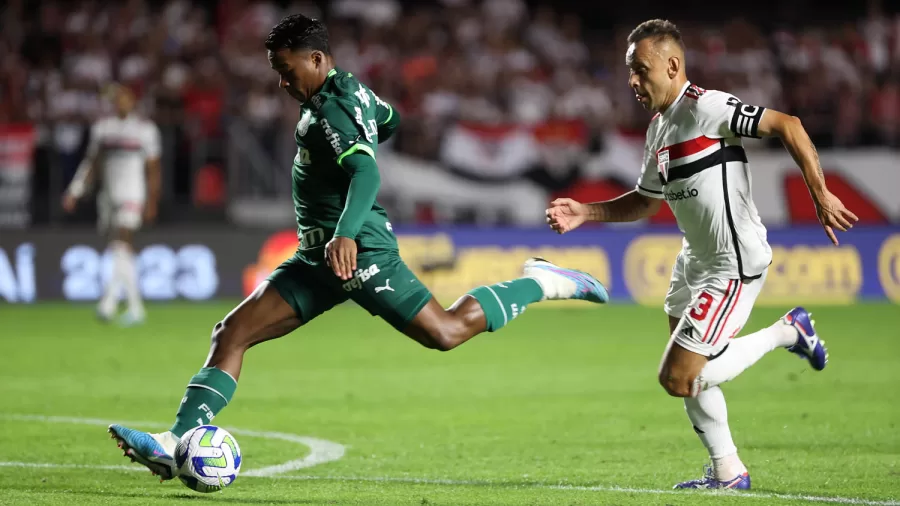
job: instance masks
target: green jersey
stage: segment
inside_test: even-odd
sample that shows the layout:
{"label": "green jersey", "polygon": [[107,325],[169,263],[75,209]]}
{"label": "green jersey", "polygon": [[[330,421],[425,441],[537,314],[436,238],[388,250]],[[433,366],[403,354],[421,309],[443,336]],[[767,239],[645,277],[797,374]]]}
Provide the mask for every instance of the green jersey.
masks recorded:
{"label": "green jersey", "polygon": [[[337,69],[332,69],[320,91],[300,107],[300,118],[295,131],[295,138],[298,149],[293,163],[292,176],[292,191],[297,221],[301,255],[312,261],[322,260],[324,253],[324,246],[334,235],[345,206],[352,177],[343,167],[344,158],[355,153],[364,153],[375,159],[378,143],[390,135],[400,118],[392,108],[351,74]],[[386,212],[376,201],[365,213],[359,232],[354,238],[361,249],[398,249]]]}

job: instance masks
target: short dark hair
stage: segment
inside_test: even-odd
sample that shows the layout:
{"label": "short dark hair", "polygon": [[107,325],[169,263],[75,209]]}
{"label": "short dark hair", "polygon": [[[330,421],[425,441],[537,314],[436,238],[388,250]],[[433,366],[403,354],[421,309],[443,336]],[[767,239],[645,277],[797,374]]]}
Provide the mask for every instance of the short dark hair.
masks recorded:
{"label": "short dark hair", "polygon": [[627,41],[630,44],[635,44],[645,39],[650,38],[654,40],[654,42],[665,39],[669,39],[677,43],[683,51],[685,48],[682,36],[675,24],[670,21],[661,19],[653,19],[640,23],[629,35]]}
{"label": "short dark hair", "polygon": [[330,54],[327,29],[320,20],[310,18],[301,14],[294,14],[285,17],[276,25],[272,28],[265,41],[265,48],[271,51],[276,51],[282,49],[304,49],[321,51],[326,54]]}

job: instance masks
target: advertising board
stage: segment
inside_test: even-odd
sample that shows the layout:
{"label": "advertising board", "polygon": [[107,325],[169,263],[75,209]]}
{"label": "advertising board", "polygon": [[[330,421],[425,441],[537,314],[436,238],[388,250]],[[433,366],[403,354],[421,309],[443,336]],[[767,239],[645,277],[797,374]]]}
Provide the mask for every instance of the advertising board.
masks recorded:
{"label": "advertising board", "polygon": [[[397,229],[403,258],[445,305],[473,287],[519,277],[523,260],[538,255],[560,264],[590,272],[607,284],[615,301],[660,305],[668,285],[672,263],[681,246],[680,234],[670,228],[590,228],[561,236],[542,229],[479,229],[475,228]],[[833,247],[819,227],[769,230],[774,257],[759,304],[780,306],[798,304],[848,304],[863,300],[890,300],[900,303],[900,227],[859,227],[841,236],[841,246]],[[153,229],[139,234],[136,249],[140,289],[147,300],[177,300],[195,301],[244,297],[298,246],[294,229],[270,232],[199,228],[195,229]],[[111,272],[111,258],[102,240],[90,230],[45,230],[41,231],[4,231],[0,236],[0,303],[29,303],[44,300],[97,301]]]}

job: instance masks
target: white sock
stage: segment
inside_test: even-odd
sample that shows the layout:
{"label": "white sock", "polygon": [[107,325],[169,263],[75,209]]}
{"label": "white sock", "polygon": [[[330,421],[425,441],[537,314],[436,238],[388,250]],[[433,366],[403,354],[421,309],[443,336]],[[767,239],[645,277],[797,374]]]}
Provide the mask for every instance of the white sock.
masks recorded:
{"label": "white sock", "polygon": [[708,451],[712,461],[713,469],[716,478],[720,480],[730,480],[747,471],[737,454],[737,449],[732,439],[727,419],[727,408],[723,393],[719,387],[713,387],[701,392],[698,396],[684,398],[685,409],[695,431]]}
{"label": "white sock", "polygon": [[724,353],[707,363],[701,371],[696,380],[695,391],[708,389],[733,379],[760,359],[767,353],[779,347],[786,347],[795,344],[797,340],[797,334],[794,328],[780,321],[771,326],[749,335],[731,341]]}
{"label": "white sock", "polygon": [[104,293],[98,305],[98,311],[104,318],[112,318],[118,310],[118,303],[119,293],[122,287],[122,283],[118,274],[117,269],[113,268],[111,275],[105,287]]}
{"label": "white sock", "polygon": [[156,434],[151,434],[163,447],[169,454],[174,456],[175,449],[180,439],[176,436],[170,431],[160,433]]}
{"label": "white sock", "polygon": [[113,243],[114,263],[114,272],[120,279],[125,288],[127,297],[129,310],[134,316],[143,317],[144,313],[144,308],[139,289],[136,266],[131,247],[125,243],[119,242]]}

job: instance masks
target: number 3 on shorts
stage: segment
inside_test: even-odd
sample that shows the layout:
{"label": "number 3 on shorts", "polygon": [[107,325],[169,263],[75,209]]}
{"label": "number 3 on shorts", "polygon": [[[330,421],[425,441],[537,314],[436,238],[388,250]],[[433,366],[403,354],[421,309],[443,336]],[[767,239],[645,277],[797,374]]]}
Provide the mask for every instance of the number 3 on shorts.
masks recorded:
{"label": "number 3 on shorts", "polygon": [[714,300],[713,296],[706,292],[701,292],[698,296],[697,303],[690,313],[690,317],[697,321],[702,321],[705,319]]}

